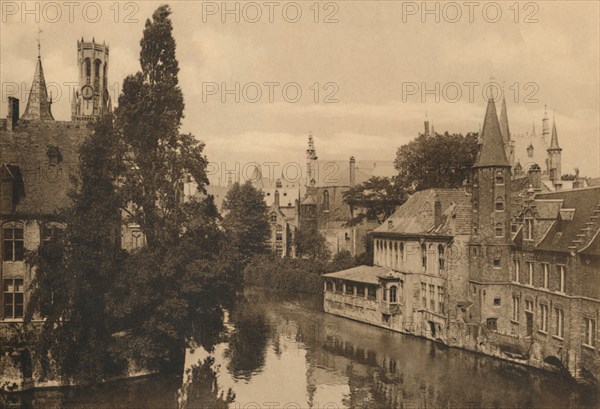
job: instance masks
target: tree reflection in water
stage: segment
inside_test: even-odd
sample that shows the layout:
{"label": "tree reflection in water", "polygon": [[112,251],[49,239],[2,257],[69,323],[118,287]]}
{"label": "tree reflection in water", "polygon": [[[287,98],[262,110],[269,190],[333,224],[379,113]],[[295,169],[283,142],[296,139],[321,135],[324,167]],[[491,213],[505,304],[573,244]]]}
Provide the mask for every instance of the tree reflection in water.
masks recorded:
{"label": "tree reflection in water", "polygon": [[219,388],[217,380],[217,372],[215,369],[214,358],[209,356],[200,364],[194,364],[191,368],[186,371],[186,379],[180,392],[178,409],[210,408],[217,409],[227,409],[230,403],[234,402],[235,398],[235,394],[230,387],[226,392]]}
{"label": "tree reflection in water", "polygon": [[235,378],[248,380],[256,373],[261,371],[265,364],[265,357],[270,328],[266,318],[264,308],[255,304],[245,301],[235,307],[231,315],[231,320],[236,329],[230,335],[228,343],[228,348],[225,355],[229,360],[227,367],[229,371]]}

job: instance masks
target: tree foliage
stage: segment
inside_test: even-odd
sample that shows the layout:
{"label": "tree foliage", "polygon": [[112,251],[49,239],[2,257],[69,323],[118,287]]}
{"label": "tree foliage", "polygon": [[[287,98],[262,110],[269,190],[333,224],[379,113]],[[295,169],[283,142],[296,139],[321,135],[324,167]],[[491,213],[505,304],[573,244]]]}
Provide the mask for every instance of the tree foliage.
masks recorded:
{"label": "tree foliage", "polygon": [[[203,153],[204,144],[191,135],[179,133],[184,105],[177,78],[178,72],[169,6],[160,6],[146,23],[141,44],[140,61],[141,71],[126,78],[114,118],[106,117],[96,123],[93,135],[83,144],[80,154],[80,181],[73,195],[73,206],[61,216],[67,227],[64,235],[42,246],[30,261],[37,271],[27,319],[37,315],[45,319],[39,350],[42,357],[51,357],[64,377],[103,376],[122,368],[124,357],[148,369],[180,369],[187,339],[197,338],[199,344],[210,350],[222,326],[222,310],[234,297],[231,262],[220,255],[224,239],[218,212],[211,197],[204,195],[189,201],[183,201],[183,183],[189,179],[196,183],[201,194],[205,193],[207,160]],[[147,247],[129,254],[119,250],[120,223],[137,223],[146,237]]]}
{"label": "tree foliage", "polygon": [[446,134],[439,134],[429,137],[421,135],[409,143],[398,148],[395,162],[395,166],[398,171],[398,175],[395,182],[399,190],[409,194],[421,190],[432,188],[459,188],[467,178],[476,158],[478,148],[477,141],[477,134],[470,133],[465,136],[458,134]]}
{"label": "tree foliage", "polygon": [[242,184],[234,183],[229,190],[224,200],[222,207],[224,213],[223,224],[226,240],[226,246],[227,256],[234,259],[240,267],[240,272],[254,254],[265,254],[268,250],[267,243],[270,236],[270,228],[268,218],[268,211],[262,192],[255,188],[249,180]]}
{"label": "tree foliage", "polygon": [[392,214],[397,206],[401,204],[405,201],[405,192],[396,185],[391,178],[373,176],[363,183],[352,187],[342,194],[344,202],[350,206],[352,217],[347,226],[353,226],[361,223],[364,221],[376,221],[379,225]]}

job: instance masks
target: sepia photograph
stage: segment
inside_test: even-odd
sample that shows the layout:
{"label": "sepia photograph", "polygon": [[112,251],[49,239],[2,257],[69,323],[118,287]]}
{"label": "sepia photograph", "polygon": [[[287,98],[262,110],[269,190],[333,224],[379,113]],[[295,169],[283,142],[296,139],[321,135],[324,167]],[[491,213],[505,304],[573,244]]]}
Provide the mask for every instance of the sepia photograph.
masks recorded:
{"label": "sepia photograph", "polygon": [[80,0],[34,1],[0,0],[0,409],[600,409],[600,0],[405,1],[401,0]]}

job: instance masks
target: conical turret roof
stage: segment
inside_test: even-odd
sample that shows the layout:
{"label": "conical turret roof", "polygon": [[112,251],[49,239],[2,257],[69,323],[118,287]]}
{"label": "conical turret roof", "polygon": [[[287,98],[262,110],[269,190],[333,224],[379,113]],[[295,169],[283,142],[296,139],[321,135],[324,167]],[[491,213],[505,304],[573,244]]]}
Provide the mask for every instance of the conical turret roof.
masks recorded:
{"label": "conical turret roof", "polygon": [[549,146],[548,150],[561,150],[560,145],[559,147],[557,132],[555,121],[553,121],[552,132],[550,147]]}
{"label": "conical turret roof", "polygon": [[499,123],[495,105],[493,98],[489,98],[482,131],[482,143],[480,153],[474,166],[475,167],[502,166],[511,167],[507,158],[503,139],[503,135]]}
{"label": "conical turret roof", "polygon": [[499,118],[499,122],[505,146],[508,146],[510,139],[510,133],[507,114],[507,110],[505,98],[503,96]]}
{"label": "conical turret roof", "polygon": [[38,56],[36,68],[25,111],[21,119],[26,120],[33,120],[54,121],[50,107],[51,104],[48,98],[47,90],[40,56]]}

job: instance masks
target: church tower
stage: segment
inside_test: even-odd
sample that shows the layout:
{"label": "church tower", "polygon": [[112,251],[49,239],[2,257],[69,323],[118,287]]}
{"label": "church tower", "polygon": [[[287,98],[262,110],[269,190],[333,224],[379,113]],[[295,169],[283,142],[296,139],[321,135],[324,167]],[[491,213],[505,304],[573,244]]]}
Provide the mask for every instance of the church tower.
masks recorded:
{"label": "church tower", "polygon": [[109,48],[105,43],[97,44],[93,38],[91,42],[86,42],[82,39],[77,44],[77,60],[79,76],[78,87],[74,92],[72,103],[72,121],[86,121],[94,119],[111,112],[112,108],[111,98],[108,89],[108,81],[107,77],[109,58]]}
{"label": "church tower", "polygon": [[489,98],[483,126],[481,151],[472,169],[473,176],[472,203],[472,221],[471,246],[476,248],[477,262],[470,263],[475,270],[474,275],[481,281],[500,281],[509,279],[510,231],[511,165],[507,157],[504,140],[497,114],[494,100]]}
{"label": "church tower", "polygon": [[562,148],[559,146],[555,120],[553,120],[552,133],[550,146],[547,150],[548,156],[548,171],[551,181],[556,185],[561,179],[561,154]]}
{"label": "church tower", "polygon": [[306,187],[312,187],[317,178],[316,171],[316,162],[318,158],[316,153],[316,149],[314,144],[314,140],[311,132],[309,132],[308,142],[308,146],[306,152],[307,165],[306,168]]}

